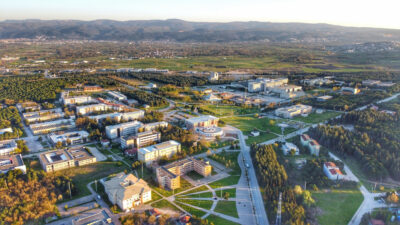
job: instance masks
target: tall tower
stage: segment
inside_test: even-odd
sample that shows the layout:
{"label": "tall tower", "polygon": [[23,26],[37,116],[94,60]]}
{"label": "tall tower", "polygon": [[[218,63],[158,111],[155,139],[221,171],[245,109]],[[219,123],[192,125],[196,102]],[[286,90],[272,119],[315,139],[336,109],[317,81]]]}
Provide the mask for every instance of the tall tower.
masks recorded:
{"label": "tall tower", "polygon": [[279,200],[277,214],[276,221],[276,225],[281,225],[281,218],[282,202],[282,193],[279,193]]}

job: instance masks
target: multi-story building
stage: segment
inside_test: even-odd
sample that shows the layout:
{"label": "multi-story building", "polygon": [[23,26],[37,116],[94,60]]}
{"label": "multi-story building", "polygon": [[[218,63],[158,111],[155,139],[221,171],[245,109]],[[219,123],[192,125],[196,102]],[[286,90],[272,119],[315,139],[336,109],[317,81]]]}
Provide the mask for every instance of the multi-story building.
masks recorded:
{"label": "multi-story building", "polygon": [[110,179],[103,182],[104,188],[106,192],[111,203],[119,206],[123,211],[128,210],[147,202],[151,201],[151,189],[144,180],[138,178],[131,174],[120,173]]}
{"label": "multi-story building", "polygon": [[55,145],[59,142],[60,142],[64,145],[74,145],[82,143],[84,143],[88,140],[89,134],[89,133],[83,130],[81,131],[70,132],[58,135],[59,134],[49,135],[49,137],[53,145]]}
{"label": "multi-story building", "polygon": [[67,149],[63,149],[42,153],[39,155],[39,159],[42,166],[45,172],[52,172],[65,169],[71,168],[77,166],[81,166],[97,162],[96,161],[96,158],[82,146],[78,146],[71,148]]}
{"label": "multi-story building", "polygon": [[119,92],[115,91],[108,91],[107,94],[113,98],[119,101],[127,100],[128,99],[127,96],[126,96]]}
{"label": "multi-story building", "polygon": [[161,134],[160,132],[152,131],[144,131],[146,132],[142,132],[135,134],[137,135],[126,137],[121,137],[120,141],[121,145],[121,148],[125,149],[130,148],[134,148],[132,147],[138,148],[151,144],[155,142],[159,142],[161,139]]}
{"label": "multi-story building", "polygon": [[302,134],[300,137],[300,141],[302,145],[303,146],[308,148],[310,152],[311,155],[319,156],[320,147],[321,147],[319,143],[315,140],[309,137],[310,136],[306,134]]}
{"label": "multi-story building", "polygon": [[184,175],[189,172],[195,171],[205,177],[209,176],[212,171],[212,167],[208,161],[199,160],[192,157],[190,157],[159,167],[156,170],[157,180],[160,186],[166,188],[173,190],[173,189],[180,188],[180,176]]}
{"label": "multi-story building", "polygon": [[143,162],[147,164],[149,164],[165,156],[168,158],[181,151],[181,145],[180,143],[173,140],[169,140],[171,141],[168,141],[153,145],[147,147],[141,148],[138,151],[138,159]]}
{"label": "multi-story building", "polygon": [[102,103],[98,103],[100,104],[95,104],[80,106],[76,107],[76,113],[79,115],[86,115],[94,112],[98,112],[111,110],[116,109],[111,105],[104,104]]}
{"label": "multi-story building", "polygon": [[106,136],[111,139],[119,138],[123,136],[127,136],[129,135],[136,134],[139,128],[143,126],[143,123],[142,123],[138,121],[133,121],[131,122],[130,122],[119,124],[108,126],[107,125],[105,129],[106,131]]}
{"label": "multi-story building", "polygon": [[60,99],[63,104],[66,105],[84,104],[98,102],[90,96],[83,95],[79,96],[69,96],[69,92],[62,92],[61,95],[61,99]]}
{"label": "multi-story building", "polygon": [[93,116],[89,116],[89,118],[95,120],[96,122],[100,122],[105,119],[108,118],[112,119],[113,120],[120,121],[122,117],[122,114],[118,112],[114,112],[116,113],[110,113],[97,115]]}
{"label": "multi-story building", "polygon": [[48,133],[60,130],[73,128],[75,127],[74,118],[75,117],[68,119],[63,119],[52,121],[40,123],[32,124],[30,125],[30,129],[31,129],[34,135]]}
{"label": "multi-story building", "polygon": [[13,153],[17,148],[17,143],[13,140],[3,140],[5,141],[0,141],[0,155],[9,155]]}
{"label": "multi-story building", "polygon": [[283,85],[281,86],[277,86],[269,88],[269,91],[279,94],[280,98],[292,98],[304,96],[306,94],[302,91],[302,87],[301,86],[291,85]]}
{"label": "multi-story building", "polygon": [[101,87],[97,85],[87,85],[83,87],[83,91],[86,92],[99,92],[103,91],[102,87]]}
{"label": "multi-story building", "polygon": [[28,112],[23,114],[23,118],[29,123],[42,122],[51,120],[64,117],[64,113],[63,113],[61,108],[57,108],[55,109],[45,110],[32,112]]}
{"label": "multi-story building", "polygon": [[360,89],[351,87],[342,87],[341,89],[341,93],[345,95],[355,95],[359,93],[360,93]]}
{"label": "multi-story building", "polygon": [[293,151],[295,155],[299,155],[300,152],[298,147],[295,144],[287,142],[286,143],[282,145],[283,154],[285,155],[292,154]]}
{"label": "multi-story building", "polygon": [[41,107],[38,103],[30,101],[29,102],[19,103],[16,105],[17,109],[21,112],[26,112],[37,111],[41,109]]}
{"label": "multi-story building", "polygon": [[204,115],[206,116],[193,117],[189,119],[186,119],[185,123],[187,128],[192,130],[198,127],[207,127],[218,126],[218,124],[219,118],[209,115]]}
{"label": "multi-story building", "polygon": [[8,127],[6,128],[0,129],[0,134],[3,134],[8,132],[9,133],[13,133],[13,131],[12,127]]}
{"label": "multi-story building", "polygon": [[286,85],[288,82],[288,78],[269,79],[270,78],[259,78],[248,82],[248,92],[258,92],[265,91],[268,89],[279,86]]}
{"label": "multi-story building", "polygon": [[164,128],[168,127],[168,122],[162,121],[161,122],[157,122],[145,124],[144,123],[143,127],[139,130],[146,131],[156,130],[160,128]]}
{"label": "multi-story building", "polygon": [[279,108],[275,110],[275,115],[280,116],[286,118],[292,118],[299,115],[312,113],[311,112],[312,110],[312,106],[305,105],[299,104],[300,105],[296,105],[285,107]]}
{"label": "multi-story building", "polygon": [[121,119],[124,120],[130,121],[131,120],[136,120],[144,117],[145,112],[142,110],[134,110],[136,111],[121,113]]}
{"label": "multi-story building", "polygon": [[21,170],[25,175],[26,171],[26,167],[23,161],[21,153],[16,155],[6,156],[0,156],[0,173],[6,173],[11,170],[15,170],[17,169]]}
{"label": "multi-story building", "polygon": [[210,72],[209,81],[217,81],[219,78],[219,73],[217,72]]}
{"label": "multi-story building", "polygon": [[331,180],[339,180],[344,178],[344,176],[340,170],[336,165],[335,163],[331,162],[325,162],[323,168],[323,170],[326,176]]}
{"label": "multi-story building", "polygon": [[123,113],[117,113],[119,112],[104,114],[92,116],[89,116],[90,119],[93,119],[97,121],[97,122],[101,122],[103,120],[107,118],[110,118],[117,121],[125,120],[126,121],[136,120],[144,117],[144,111],[142,110],[135,110],[135,111]]}

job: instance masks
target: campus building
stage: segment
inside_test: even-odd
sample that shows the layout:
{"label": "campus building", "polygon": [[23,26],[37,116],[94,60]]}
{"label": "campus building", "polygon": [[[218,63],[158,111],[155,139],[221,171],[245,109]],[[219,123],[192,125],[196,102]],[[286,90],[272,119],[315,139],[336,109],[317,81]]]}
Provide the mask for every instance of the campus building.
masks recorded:
{"label": "campus building", "polygon": [[61,99],[60,99],[63,104],[66,105],[84,104],[98,102],[90,96],[83,95],[79,96],[69,96],[69,92],[62,92],[61,95]]}
{"label": "campus building", "polygon": [[54,134],[49,136],[49,138],[51,141],[53,145],[55,145],[59,142],[60,142],[64,145],[74,145],[82,143],[85,143],[89,138],[89,133],[83,130],[82,131],[68,132],[69,133],[59,134]]}
{"label": "campus building", "polygon": [[136,134],[139,128],[143,126],[143,123],[142,123],[138,121],[133,121],[131,122],[130,122],[119,124],[108,126],[107,125],[105,129],[106,131],[106,135],[109,139],[113,139],[134,134]]}
{"label": "campus building", "polygon": [[64,117],[64,113],[63,113],[61,108],[57,108],[55,109],[45,110],[33,112],[28,112],[23,114],[23,118],[29,123],[42,122],[55,119],[62,118]]}
{"label": "campus building", "polygon": [[169,158],[170,157],[179,152],[180,152],[181,148],[181,144],[180,143],[173,140],[169,140],[171,141],[168,141],[153,145],[146,147],[140,148],[138,151],[138,160],[147,163],[145,164],[149,164],[165,156]]}
{"label": "campus building", "polygon": [[123,211],[128,210],[147,202],[151,201],[151,189],[144,180],[138,178],[131,174],[120,173],[110,179],[103,182],[104,188],[107,195],[111,203],[119,206]]}
{"label": "campus building", "polygon": [[209,79],[209,81],[218,81],[219,77],[219,73],[217,72],[210,72]]}
{"label": "campus building", "polygon": [[323,166],[323,170],[326,176],[331,180],[339,180],[344,178],[344,176],[340,170],[336,165],[335,163],[331,162],[325,162]]}
{"label": "campus building", "polygon": [[12,127],[8,127],[6,128],[0,129],[0,134],[3,134],[8,132],[9,133],[13,133],[13,131]]}
{"label": "campus building", "polygon": [[127,96],[124,95],[119,92],[115,91],[108,91],[107,94],[111,97],[119,101],[127,100],[128,99]]}
{"label": "campus building", "polygon": [[5,141],[0,141],[0,154],[1,156],[5,155],[9,155],[13,153],[17,148],[17,143],[13,140],[3,140]]}
{"label": "campus building", "polygon": [[30,101],[22,103],[20,103],[16,104],[17,109],[21,112],[26,112],[37,111],[41,109],[41,107],[38,103]]}
{"label": "campus building", "polygon": [[218,126],[218,124],[219,118],[209,115],[203,115],[205,116],[193,117],[189,119],[186,119],[185,124],[188,129],[193,130],[198,127],[207,127]]}
{"label": "campus building", "polygon": [[96,162],[96,158],[82,146],[72,147],[74,148],[64,149],[59,149],[59,150],[42,153],[39,155],[39,159],[42,166],[45,172],[52,172],[65,169],[71,168],[77,166],[81,166],[90,164]]}
{"label": "campus building", "polygon": [[286,85],[288,82],[288,78],[269,79],[270,78],[258,78],[254,80],[248,82],[248,92],[259,92],[266,91],[271,88],[279,86]]}
{"label": "campus building", "polygon": [[11,170],[15,170],[17,169],[21,170],[25,175],[26,171],[26,167],[23,161],[21,153],[16,155],[4,156],[0,156],[0,173],[6,173]]}
{"label": "campus building", "polygon": [[355,95],[359,93],[360,93],[360,89],[351,87],[342,87],[341,89],[341,93],[345,95]]}
{"label": "campus building", "polygon": [[292,143],[286,142],[286,143],[282,145],[282,150],[284,155],[292,154],[290,153],[293,152],[294,152],[295,155],[299,155],[300,153],[299,149],[296,145]]}
{"label": "campus building", "polygon": [[311,155],[319,156],[320,147],[321,147],[319,143],[315,140],[309,137],[310,136],[306,134],[302,134],[300,137],[300,141],[302,145],[303,146],[308,148],[310,152]]}
{"label": "campus building", "polygon": [[135,134],[137,135],[125,137],[121,137],[120,141],[122,150],[123,149],[132,148],[138,148],[151,144],[155,142],[159,142],[161,139],[161,134],[160,132],[152,131],[145,131]]}
{"label": "campus building", "polygon": [[76,107],[76,113],[79,115],[86,115],[94,112],[98,112],[112,110],[115,108],[113,106],[101,103],[97,104],[96,104],[80,106]]}
{"label": "campus building", "polygon": [[275,115],[278,116],[285,118],[292,118],[303,114],[307,114],[311,113],[312,109],[312,106],[304,105],[300,104],[298,105],[294,105],[286,107],[279,108],[275,110]]}
{"label": "campus building", "polygon": [[75,127],[74,118],[74,117],[70,119],[63,119],[52,121],[40,123],[33,124],[29,125],[29,126],[32,131],[34,135],[48,133],[60,130],[68,129],[73,128]]}
{"label": "campus building", "polygon": [[135,120],[139,119],[144,117],[144,111],[142,110],[135,110],[135,111],[123,113],[119,113],[119,112],[104,114],[92,116],[89,116],[90,119],[93,119],[97,121],[95,122],[100,122],[105,119],[108,118],[110,118],[117,121],[126,120],[126,121]]}
{"label": "campus building", "polygon": [[156,122],[152,123],[144,124],[141,130],[145,131],[149,131],[156,130],[160,128],[164,128],[168,127],[168,122],[162,121],[160,122]]}
{"label": "campus building", "polygon": [[289,98],[294,98],[303,96],[306,94],[302,91],[302,87],[301,86],[293,85],[286,85],[282,86],[279,86],[268,88],[269,91],[279,94],[279,97],[282,98],[288,99]]}
{"label": "campus building", "polygon": [[196,159],[192,157],[187,158],[173,162],[164,166],[159,166],[161,167],[156,168],[156,172],[157,180],[160,186],[166,188],[173,190],[174,189],[180,188],[180,176],[184,175],[189,172],[195,171],[205,177],[209,176],[212,171],[212,167],[208,161],[204,161]]}

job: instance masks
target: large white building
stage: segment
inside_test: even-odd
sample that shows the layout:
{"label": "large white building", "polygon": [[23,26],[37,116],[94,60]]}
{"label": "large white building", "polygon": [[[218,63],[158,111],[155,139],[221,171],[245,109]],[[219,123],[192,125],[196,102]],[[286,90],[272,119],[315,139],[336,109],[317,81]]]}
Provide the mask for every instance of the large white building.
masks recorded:
{"label": "large white building", "polygon": [[17,148],[17,143],[13,140],[3,140],[5,141],[0,141],[0,155],[9,155],[13,153]]}
{"label": "large white building", "polygon": [[104,188],[106,192],[111,203],[119,206],[123,210],[129,210],[144,203],[151,201],[151,189],[144,180],[138,178],[131,174],[120,173],[110,179],[103,182]]}
{"label": "large white building", "polygon": [[28,112],[23,114],[24,119],[28,122],[31,123],[38,122],[42,122],[55,119],[64,117],[64,113],[63,113],[61,108],[57,108],[55,109],[45,110],[32,112]]}
{"label": "large white building", "polygon": [[325,162],[323,168],[323,170],[326,176],[331,180],[339,180],[344,178],[344,176],[340,170],[336,165],[335,163],[331,162]]}
{"label": "large white building", "polygon": [[218,126],[218,124],[219,118],[209,115],[206,115],[202,116],[194,117],[187,119],[186,119],[185,123],[187,128],[190,129],[194,129],[198,127],[209,127]]}
{"label": "large white building", "polygon": [[90,96],[85,95],[79,96],[69,96],[69,92],[62,92],[61,95],[61,102],[65,105],[71,105],[80,104],[93,103],[97,101]]}
{"label": "large white building", "polygon": [[181,145],[180,143],[173,140],[169,140],[171,141],[168,141],[157,144],[139,149],[138,152],[138,159],[143,162],[147,164],[149,164],[165,156],[169,158],[170,157],[177,153],[181,150]]}
{"label": "large white building", "polygon": [[284,155],[292,154],[290,153],[293,151],[295,155],[299,155],[300,152],[298,147],[295,144],[287,142],[286,143],[282,145],[282,150]]}
{"label": "large white building", "polygon": [[58,135],[59,134],[50,135],[49,137],[52,143],[55,145],[59,142],[60,142],[64,145],[73,145],[77,144],[84,143],[88,140],[89,134],[89,133],[83,130],[81,131],[70,132]]}
{"label": "large white building", "polygon": [[311,112],[312,110],[312,106],[305,105],[299,104],[300,105],[296,105],[285,107],[279,108],[275,110],[275,115],[280,116],[286,118],[291,118],[299,115],[312,113]]}
{"label": "large white building", "polygon": [[145,114],[143,110],[135,110],[135,111],[123,113],[119,113],[119,112],[104,114],[92,116],[89,116],[90,119],[93,119],[97,121],[97,122],[101,122],[101,120],[103,120],[107,118],[110,118],[117,121],[125,120],[127,121],[136,120],[144,117],[144,113]]}
{"label": "large white building", "polygon": [[270,78],[258,78],[254,80],[248,82],[248,92],[259,92],[268,90],[271,88],[284,85],[288,83],[288,78],[269,79]]}
{"label": "large white building", "polygon": [[120,138],[118,137],[126,136],[134,134],[136,134],[139,128],[143,126],[143,123],[142,123],[138,121],[133,121],[131,122],[130,122],[119,124],[108,126],[107,125],[105,129],[106,131],[106,136],[111,139]]}
{"label": "large white building", "polygon": [[21,170],[25,175],[26,171],[26,167],[23,161],[21,153],[16,155],[6,156],[0,156],[0,173],[6,173],[11,170],[15,170],[17,169]]}
{"label": "large white building", "polygon": [[79,115],[86,115],[94,112],[98,112],[111,110],[116,109],[111,105],[104,104],[102,103],[98,103],[100,104],[95,104],[80,106],[76,107],[76,113]]}
{"label": "large white building", "polygon": [[48,133],[60,130],[73,128],[75,127],[74,118],[73,116],[72,118],[68,119],[63,119],[52,121],[45,122],[41,123],[31,124],[30,127],[34,135]]}
{"label": "large white building", "polygon": [[108,91],[107,94],[113,98],[119,101],[127,100],[128,99],[127,96],[126,96],[119,92],[115,91]]}
{"label": "large white building", "polygon": [[0,134],[3,134],[8,132],[9,133],[13,133],[13,131],[12,127],[8,127],[6,128],[0,129]]}
{"label": "large white building", "polygon": [[210,72],[209,81],[217,81],[219,79],[219,75],[218,72]]}
{"label": "large white building", "polygon": [[120,141],[121,145],[121,148],[125,149],[130,148],[136,147],[137,148],[148,145],[155,142],[159,142],[161,139],[161,134],[160,132],[152,131],[144,131],[146,132],[141,132],[136,134],[136,135],[125,137],[121,137]]}
{"label": "large white building", "polygon": [[168,127],[168,122],[164,121],[159,121],[161,122],[156,122],[152,123],[144,124],[141,130],[145,131],[149,131],[156,130],[160,128],[164,128]]}

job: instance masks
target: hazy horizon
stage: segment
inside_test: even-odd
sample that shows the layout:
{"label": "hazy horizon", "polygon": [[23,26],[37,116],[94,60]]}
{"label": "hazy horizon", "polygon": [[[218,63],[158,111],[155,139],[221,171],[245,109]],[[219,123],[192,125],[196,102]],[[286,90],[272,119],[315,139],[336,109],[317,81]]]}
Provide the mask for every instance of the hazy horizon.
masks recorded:
{"label": "hazy horizon", "polygon": [[396,11],[400,4],[394,0],[368,1],[357,0],[349,1],[344,0],[330,1],[306,0],[250,0],[245,2],[238,0],[221,0],[217,2],[210,0],[205,0],[201,2],[195,1],[172,0],[167,2],[161,0],[139,1],[117,0],[113,1],[101,0],[68,0],[53,1],[49,0],[16,0],[11,2],[3,3],[0,8],[0,21],[33,19],[46,20],[81,20],[85,21],[100,20],[128,21],[133,20],[158,20],[177,19],[194,22],[246,22],[251,21],[281,23],[309,23],[316,24],[320,23],[343,26],[400,29],[400,15]]}

